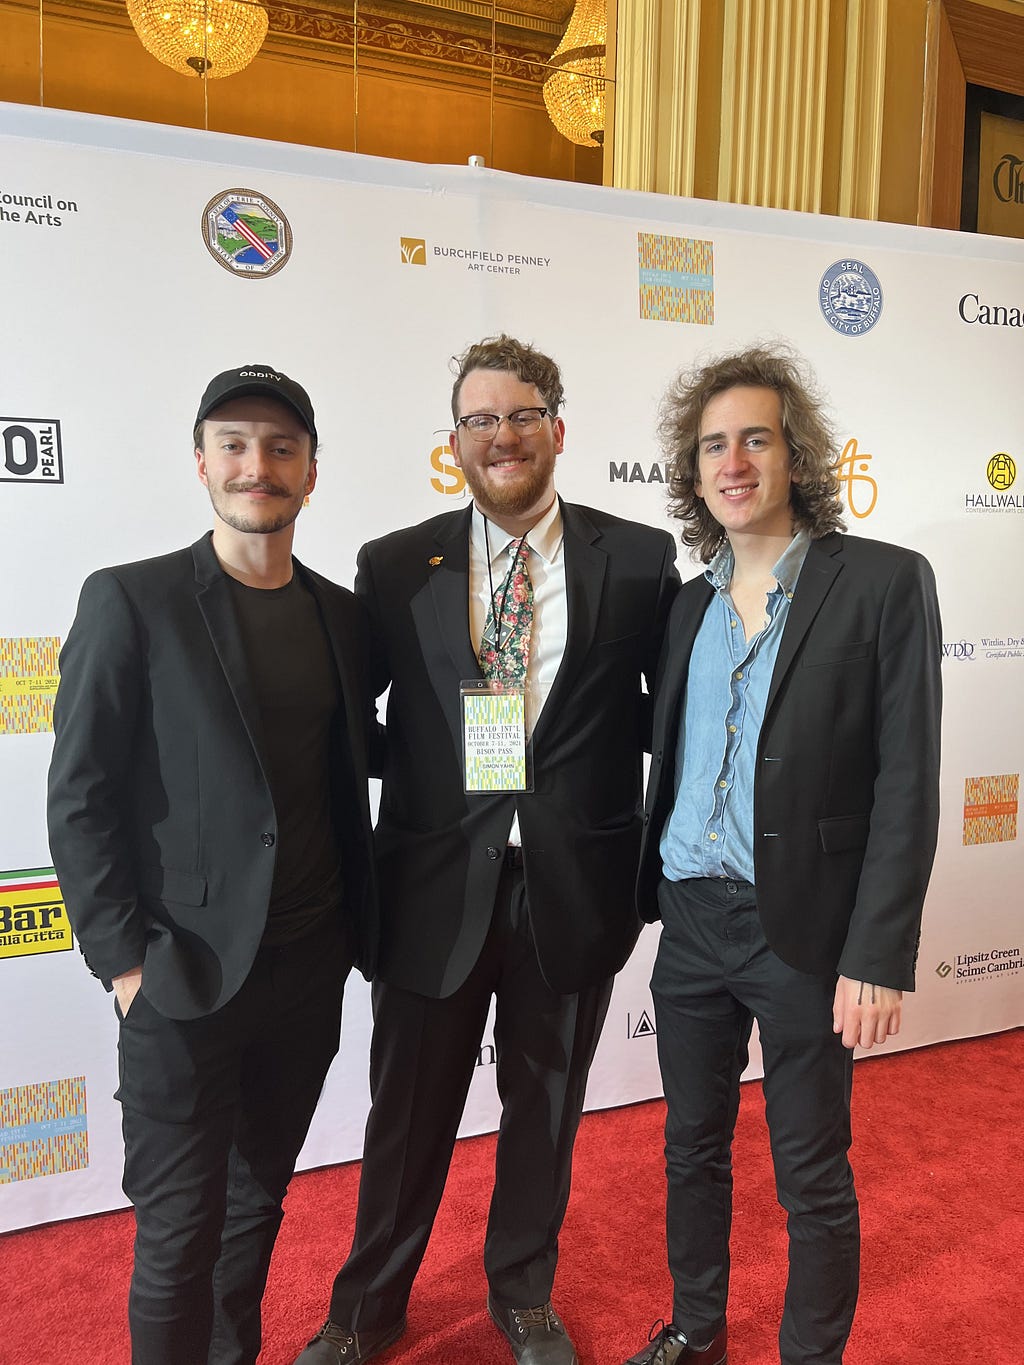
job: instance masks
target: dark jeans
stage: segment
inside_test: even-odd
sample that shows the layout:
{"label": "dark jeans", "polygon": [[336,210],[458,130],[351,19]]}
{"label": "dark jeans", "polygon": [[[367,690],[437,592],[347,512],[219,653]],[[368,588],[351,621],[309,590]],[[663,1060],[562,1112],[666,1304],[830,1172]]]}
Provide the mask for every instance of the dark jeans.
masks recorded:
{"label": "dark jeans", "polygon": [[673,1320],[699,1346],[709,1341],[726,1315],[732,1199],[731,1147],[739,1101],[739,1077],[746,1065],[753,1018],[757,1018],[764,1063],[764,1091],[778,1199],[788,1215],[789,1275],[779,1339],[782,1365],[839,1365],[853,1319],[859,1280],[859,1216],[849,1163],[852,1056],[831,1027],[836,976],[816,977],[790,969],[767,946],[757,912],[754,888],[745,883],[701,879],[676,883],[663,879],[658,892],[663,928],[652,980],[661,1067],[668,1110],[666,1129],[668,1253],[675,1289]]}
{"label": "dark jeans", "polygon": [[484,1260],[492,1296],[503,1307],[534,1307],[550,1299],[557,1258],[557,1241],[569,1194],[573,1146],[583,1106],[587,1076],[610,999],[610,979],[571,996],[554,993],[541,976],[527,914],[522,871],[506,868],[500,883],[490,931],[479,959],[466,982],[450,997],[436,1000],[378,982],[374,985],[374,1029],[371,1050],[371,1111],[367,1124],[354,1244],[333,1288],[330,1317],[357,1332],[390,1326],[403,1316],[441,1198],[492,995],[496,997],[495,1041],[497,1086],[502,1106]]}
{"label": "dark jeans", "polygon": [[260,950],[249,976],[237,995],[214,1015],[180,1022],[159,1015],[140,991],[120,1025],[119,1066],[125,1152],[124,1190],[136,1208],[135,1260],[129,1302],[133,1365],[253,1365],[261,1345],[260,1305],[287,1186],[339,1040],[342,992],[352,959],[334,920],[298,942]]}

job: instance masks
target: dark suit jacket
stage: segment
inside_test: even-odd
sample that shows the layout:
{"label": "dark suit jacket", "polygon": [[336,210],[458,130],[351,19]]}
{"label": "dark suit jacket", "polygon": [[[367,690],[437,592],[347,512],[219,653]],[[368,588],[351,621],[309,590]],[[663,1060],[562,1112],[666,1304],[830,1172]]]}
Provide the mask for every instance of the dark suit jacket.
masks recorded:
{"label": "dark suit jacket", "polygon": [[529,914],[542,971],[552,988],[568,994],[618,971],[633,946],[639,925],[632,900],[641,828],[642,752],[650,725],[640,678],[653,677],[670,602],[678,587],[674,545],[669,534],[586,508],[562,504],[569,633],[561,666],[532,738],[535,791],[524,794],[465,794],[459,681],[481,677],[468,623],[470,506],[365,545],[359,556],[356,590],[370,610],[375,642],[374,673],[377,694],[392,685],[387,707],[387,757],[376,837],[382,925],[378,973],[386,982],[439,999],[457,990],[479,955],[490,921],[510,827],[517,808],[522,835]]}
{"label": "dark suit jacket", "polygon": [[[207,536],[187,550],[93,573],[83,586],[77,616],[60,656],[61,681],[54,709],[55,744],[49,775],[48,819],[50,848],[74,930],[91,969],[105,981],[143,962],[146,999],[167,1016],[185,1019],[213,1012],[232,997],[247,977],[264,931],[274,868],[277,822],[265,771],[258,715],[226,579]],[[372,970],[376,939],[366,754],[368,717],[372,714],[365,613],[352,594],[295,563],[318,603],[341,683],[345,717],[333,741],[332,806],[337,826],[347,915],[365,971]]]}
{"label": "dark suit jacket", "polygon": [[[921,914],[937,838],[941,687],[941,628],[932,570],[920,554],[892,545],[833,533],[811,543],[783,630],[757,750],[754,797],[754,860],[758,907],[768,944],[790,966],[806,972],[836,971],[847,977],[899,989],[913,990]],[[655,691],[653,758],[647,797],[637,908],[646,920],[658,919],[656,895],[661,869],[659,842],[673,804],[677,736],[692,646],[713,590],[702,575],[685,584],[673,608]]]}

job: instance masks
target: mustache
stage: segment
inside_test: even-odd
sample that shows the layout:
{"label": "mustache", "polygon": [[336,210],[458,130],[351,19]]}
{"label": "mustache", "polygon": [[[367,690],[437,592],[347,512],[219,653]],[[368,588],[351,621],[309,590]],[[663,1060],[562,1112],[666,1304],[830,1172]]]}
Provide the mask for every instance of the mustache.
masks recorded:
{"label": "mustache", "polygon": [[287,489],[268,481],[236,481],[227,483],[223,486],[227,492],[236,493],[259,492],[275,496],[285,497],[289,495]]}

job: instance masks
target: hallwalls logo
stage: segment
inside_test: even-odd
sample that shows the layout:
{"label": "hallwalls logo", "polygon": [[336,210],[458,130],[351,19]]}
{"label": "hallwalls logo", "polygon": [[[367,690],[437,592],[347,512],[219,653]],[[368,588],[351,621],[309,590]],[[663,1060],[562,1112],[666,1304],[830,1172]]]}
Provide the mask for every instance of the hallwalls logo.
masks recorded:
{"label": "hallwalls logo", "polygon": [[282,210],[266,196],[250,189],[229,189],[211,199],[203,211],[202,225],[204,242],[211,255],[223,268],[243,278],[256,279],[268,277],[278,272],[288,261],[292,248],[291,228]]}
{"label": "hallwalls logo", "polygon": [[714,270],[712,241],[640,232],[638,237],[639,293],[639,311],[641,319],[708,325],[714,324]]}
{"label": "hallwalls logo", "polygon": [[883,308],[883,294],[879,279],[873,270],[860,260],[845,259],[832,263],[824,273],[819,284],[819,303],[823,317],[832,329],[843,336],[857,336],[865,334],[877,324]]}
{"label": "hallwalls logo", "polygon": [[0,959],[71,950],[73,944],[72,934],[58,882],[53,868],[0,872]]}
{"label": "hallwalls logo", "polygon": [[55,418],[0,417],[0,482],[24,483],[63,484],[64,476],[60,421]]}
{"label": "hallwalls logo", "polygon": [[1024,494],[1015,487],[1017,479],[1017,467],[1015,459],[1008,452],[1002,451],[989,456],[985,464],[985,476],[989,492],[982,488],[965,492],[964,511],[972,513],[1024,512]]}
{"label": "hallwalls logo", "polygon": [[58,662],[60,646],[60,637],[21,638],[15,637],[0,637],[0,735],[47,733],[52,731],[52,711],[59,680]]}
{"label": "hallwalls logo", "polygon": [[89,1164],[85,1076],[40,1082],[0,1090],[0,1185],[47,1175],[59,1174],[87,1168]]}

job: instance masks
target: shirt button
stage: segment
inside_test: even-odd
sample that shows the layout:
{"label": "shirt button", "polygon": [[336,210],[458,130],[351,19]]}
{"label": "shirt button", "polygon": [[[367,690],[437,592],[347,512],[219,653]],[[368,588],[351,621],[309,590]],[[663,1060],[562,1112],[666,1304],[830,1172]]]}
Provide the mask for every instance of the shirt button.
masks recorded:
{"label": "shirt button", "polygon": [[486,850],[486,854],[488,858],[493,860],[499,858],[501,855],[501,851],[496,847],[492,846],[488,846]]}
{"label": "shirt button", "polygon": [[719,785],[718,783],[720,789],[725,789],[727,786],[727,782],[724,780],[720,780]]}
{"label": "shirt button", "polygon": [[268,848],[272,847],[275,843],[275,835],[270,832],[263,832],[260,837],[264,846]]}
{"label": "shirt button", "polygon": [[731,618],[730,623],[731,628],[735,628],[737,625],[737,621],[736,619],[732,619]]}
{"label": "shirt button", "polygon": [[734,734],[737,730],[736,726],[731,724],[728,728],[729,732]]}
{"label": "shirt button", "polygon": [[786,593],[786,596],[788,600],[792,600],[793,598],[793,592],[790,591]]}
{"label": "shirt button", "polygon": [[737,671],[734,676],[736,680],[742,680],[744,675],[742,671]]}
{"label": "shirt button", "polygon": [[711,832],[709,835],[709,839],[712,841],[717,841],[718,835],[716,832]]}

